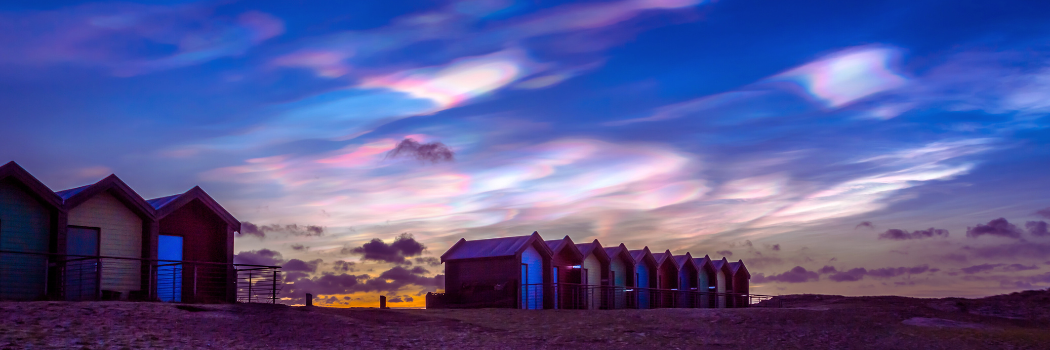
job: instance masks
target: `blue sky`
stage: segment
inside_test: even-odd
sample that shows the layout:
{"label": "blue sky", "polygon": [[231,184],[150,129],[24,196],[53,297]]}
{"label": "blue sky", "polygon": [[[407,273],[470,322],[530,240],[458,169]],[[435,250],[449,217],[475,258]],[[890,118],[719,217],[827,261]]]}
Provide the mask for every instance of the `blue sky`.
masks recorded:
{"label": "blue sky", "polygon": [[[872,2],[641,0],[567,2],[498,0],[361,2],[193,1],[103,2],[7,1],[0,5],[0,159],[17,161],[56,190],[87,184],[115,172],[147,198],[177,193],[199,184],[242,220],[271,229],[237,238],[236,251],[305,264],[298,278],[327,294],[370,302],[376,292],[407,298],[436,287],[441,268],[420,260],[410,269],[398,259],[367,259],[358,249],[375,237],[390,244],[404,231],[428,249],[394,252],[413,259],[437,256],[457,240],[540,233],[548,238],[598,239],[604,244],[743,259],[753,273],[754,292],[770,294],[808,292],[929,296],[975,296],[1050,286],[1050,237],[1039,223],[1050,219],[1047,184],[1050,126],[1050,6],[1036,2],[888,1]],[[404,139],[448,145],[456,160],[434,163],[385,156]],[[365,287],[362,281],[380,279],[395,284]],[[297,228],[321,226],[323,234]]]}

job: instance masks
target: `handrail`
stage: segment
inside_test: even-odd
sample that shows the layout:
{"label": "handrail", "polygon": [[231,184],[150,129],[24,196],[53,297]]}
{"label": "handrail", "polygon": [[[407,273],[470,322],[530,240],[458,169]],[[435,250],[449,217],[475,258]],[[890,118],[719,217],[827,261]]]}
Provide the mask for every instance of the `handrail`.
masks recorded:
{"label": "handrail", "polygon": [[96,255],[83,255],[73,254],[32,252],[0,250],[0,253],[2,253],[36,255],[41,255],[63,257],[74,257],[88,259],[107,259],[130,260],[138,261],[161,262],[186,263],[212,265],[228,265],[254,267],[265,268],[281,268],[281,266],[260,265],[254,264],[228,263],[199,261],[177,260],[155,259],[151,259],[127,257],[108,256]]}

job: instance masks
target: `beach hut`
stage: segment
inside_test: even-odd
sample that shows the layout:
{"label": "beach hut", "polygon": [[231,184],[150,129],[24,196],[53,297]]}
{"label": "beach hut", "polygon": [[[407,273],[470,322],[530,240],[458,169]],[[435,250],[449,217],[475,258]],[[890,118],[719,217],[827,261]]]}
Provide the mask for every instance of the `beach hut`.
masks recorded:
{"label": "beach hut", "polygon": [[659,265],[647,246],[640,250],[633,250],[629,251],[635,263],[635,294],[637,298],[636,308],[645,309],[653,308],[653,298],[655,294],[652,291],[658,287],[657,271]]}
{"label": "beach hut", "polygon": [[184,193],[146,201],[154,208],[158,227],[154,232],[158,232],[156,239],[150,237],[150,252],[153,258],[164,260],[160,262],[156,272],[157,296],[163,301],[214,302],[233,302],[236,298],[235,272],[232,267],[233,255],[234,233],[240,230],[240,222],[198,186]]}
{"label": "beach hut", "polygon": [[657,307],[676,307],[677,301],[675,298],[678,290],[678,283],[679,279],[677,266],[670,251],[667,250],[662,253],[654,253],[651,255],[656,259],[658,267],[657,274],[657,288],[660,289],[659,296],[660,303]]}
{"label": "beach hut", "polygon": [[615,309],[627,308],[627,290],[634,286],[634,260],[625,245],[621,243],[619,246],[614,247],[604,248],[606,254],[609,258],[609,274],[607,286],[611,286],[611,300],[608,307]]}
{"label": "beach hut", "polygon": [[[64,221],[65,217],[60,198],[46,186],[13,161],[0,167],[0,300],[32,300],[43,299],[48,295],[47,285],[54,285],[58,280],[53,278],[48,282],[50,260],[47,253],[53,253],[61,232],[65,227]],[[50,276],[59,276],[58,269],[52,269]],[[58,291],[59,287],[51,290]]]}
{"label": "beach hut", "polygon": [[[65,263],[65,299],[70,300],[88,300],[102,297],[116,299],[128,299],[133,292],[139,299],[145,299],[149,286],[149,268],[139,260],[151,258],[152,237],[151,230],[155,222],[152,207],[141,197],[114,174],[93,184],[57,192],[63,203],[63,208],[67,212],[66,253],[70,255]],[[128,258],[130,259],[92,259],[83,256],[100,256]]]}
{"label": "beach hut", "polygon": [[694,263],[698,269],[698,288],[701,292],[700,298],[700,307],[707,308],[712,308],[717,307],[717,298],[712,296],[717,290],[717,282],[716,271],[709,256],[706,255],[702,258],[694,258]]}
{"label": "beach hut", "polygon": [[728,264],[732,275],[732,292],[736,294],[733,299],[733,307],[747,307],[751,305],[748,297],[749,291],[749,283],[750,275],[742,260],[737,261],[739,262],[731,262]]}
{"label": "beach hut", "polygon": [[732,285],[731,272],[729,268],[727,259],[724,257],[720,260],[712,260],[711,262],[715,271],[716,281],[717,305],[718,308],[725,308],[733,303],[727,297],[727,293],[732,293]]}
{"label": "beach hut", "polygon": [[553,302],[544,300],[546,287],[550,285],[551,277],[551,258],[553,253],[536,231],[532,235],[469,241],[461,239],[440,257],[445,266],[446,302],[449,307],[491,307],[533,309],[541,309]]}
{"label": "beach hut", "polygon": [[553,307],[558,309],[565,308],[570,309],[585,308],[589,290],[586,286],[588,276],[583,270],[583,255],[567,235],[563,239],[545,241],[545,244],[552,250],[552,270],[554,301]]}
{"label": "beach hut", "polygon": [[610,308],[607,306],[614,296],[610,293],[613,289],[602,287],[610,284],[610,278],[615,278],[610,271],[609,265],[610,259],[601,245],[599,241],[595,239],[590,243],[586,243],[576,244],[576,247],[584,257],[582,265],[583,270],[581,274],[583,277],[581,285],[583,285],[586,291],[586,309]]}
{"label": "beach hut", "polygon": [[678,287],[679,291],[678,296],[677,306],[686,308],[691,307],[699,307],[700,303],[699,297],[698,278],[698,269],[693,260],[691,254],[687,252],[686,254],[673,256],[674,261],[678,270]]}

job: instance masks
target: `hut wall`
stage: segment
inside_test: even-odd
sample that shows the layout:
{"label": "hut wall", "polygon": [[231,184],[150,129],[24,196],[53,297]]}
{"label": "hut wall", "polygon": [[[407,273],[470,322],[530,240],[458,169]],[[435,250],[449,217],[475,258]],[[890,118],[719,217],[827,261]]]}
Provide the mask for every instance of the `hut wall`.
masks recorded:
{"label": "hut wall", "polygon": [[[227,243],[231,232],[227,224],[209,208],[198,200],[194,200],[173,212],[160,220],[160,235],[183,236],[183,261],[228,263],[232,261],[232,249],[228,249]],[[183,301],[197,302],[204,301],[221,301],[229,299],[228,288],[232,285],[226,282],[230,275],[225,266],[215,266],[200,265],[192,267],[187,265],[183,271],[182,287],[183,293]],[[198,274],[200,286],[194,286],[194,274]],[[197,294],[197,299],[192,299],[194,290]]]}
{"label": "hut wall", "polygon": [[486,307],[518,308],[517,295],[520,261],[512,257],[501,258],[469,260],[453,260],[445,263],[446,285],[445,287],[450,307],[465,307],[469,308]]}
{"label": "hut wall", "polygon": [[653,288],[650,283],[651,279],[651,275],[650,266],[644,263],[637,264],[636,271],[635,282],[638,299],[638,308],[643,309],[647,309],[651,308],[650,299],[651,292],[647,288]]}
{"label": "hut wall", "polygon": [[587,302],[586,309],[597,309],[600,305],[601,297],[601,293],[600,289],[595,287],[600,285],[601,281],[601,277],[602,267],[600,262],[594,254],[589,254],[584,260],[582,266],[586,273],[586,278],[583,282],[588,286],[596,286],[594,287],[585,287],[585,297]]}
{"label": "hut wall", "polygon": [[679,295],[678,307],[693,307],[693,300],[695,295],[692,291],[697,291],[696,285],[696,271],[689,265],[685,265],[679,272],[679,290],[682,291]]}
{"label": "hut wall", "polygon": [[710,303],[711,298],[710,298],[709,294],[711,291],[710,287],[710,282],[707,271],[701,271],[698,275],[698,279],[697,290],[702,293],[699,299],[700,305],[699,307],[707,308],[711,306]]}
{"label": "hut wall", "polygon": [[716,291],[719,294],[717,298],[717,308],[726,308],[726,296],[722,293],[726,293],[726,280],[725,275],[723,271],[719,270],[720,271],[716,271],[716,276],[717,280]]}
{"label": "hut wall", "polygon": [[[0,180],[0,250],[45,253],[49,250],[52,211],[27,192],[20,183],[9,180]],[[45,296],[47,263],[47,257],[5,253],[0,253],[0,300],[29,300],[40,299]]]}
{"label": "hut wall", "polygon": [[535,248],[530,245],[521,253],[521,262],[519,266],[521,270],[521,284],[524,288],[521,291],[521,308],[526,309],[543,309],[543,275],[544,267],[543,258]]}
{"label": "hut wall", "polygon": [[[734,289],[734,293],[745,294],[749,294],[749,281],[746,275],[742,272],[737,274],[734,278],[733,285]],[[747,295],[740,295],[736,296],[736,300],[735,307],[745,307],[749,306],[749,301]]]}
{"label": "hut wall", "polygon": [[[142,219],[115,197],[108,193],[104,192],[95,196],[69,211],[68,225],[100,228],[99,254],[105,256],[136,258],[142,258],[142,248],[143,228]],[[103,262],[101,280],[101,289],[121,292],[121,298],[125,300],[131,291],[141,289],[141,262],[132,260],[107,260]]]}
{"label": "hut wall", "polygon": [[610,262],[610,270],[612,274],[612,277],[609,282],[612,286],[619,287],[613,289],[613,296],[612,307],[616,309],[624,308],[626,303],[624,290],[627,285],[627,275],[628,277],[627,265],[623,260],[623,258],[617,255],[612,258]]}

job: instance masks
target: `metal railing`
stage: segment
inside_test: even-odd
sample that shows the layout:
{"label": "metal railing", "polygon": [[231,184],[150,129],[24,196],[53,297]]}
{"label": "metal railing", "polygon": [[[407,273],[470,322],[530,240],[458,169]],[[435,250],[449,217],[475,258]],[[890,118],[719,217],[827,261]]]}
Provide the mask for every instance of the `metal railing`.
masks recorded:
{"label": "metal railing", "polygon": [[280,267],[244,264],[163,260],[105,256],[90,256],[48,253],[36,253],[0,250],[0,300],[136,300],[199,303],[233,302],[274,303],[278,300],[282,282]]}
{"label": "metal railing", "polygon": [[686,290],[573,284],[569,283],[515,285],[507,282],[502,287],[482,288],[473,287],[452,293],[427,293],[427,308],[495,308],[546,309],[644,309],[667,308],[733,308],[756,307],[780,307],[778,302],[762,302],[771,299],[777,301],[772,296],[744,293],[719,293],[694,289]]}

